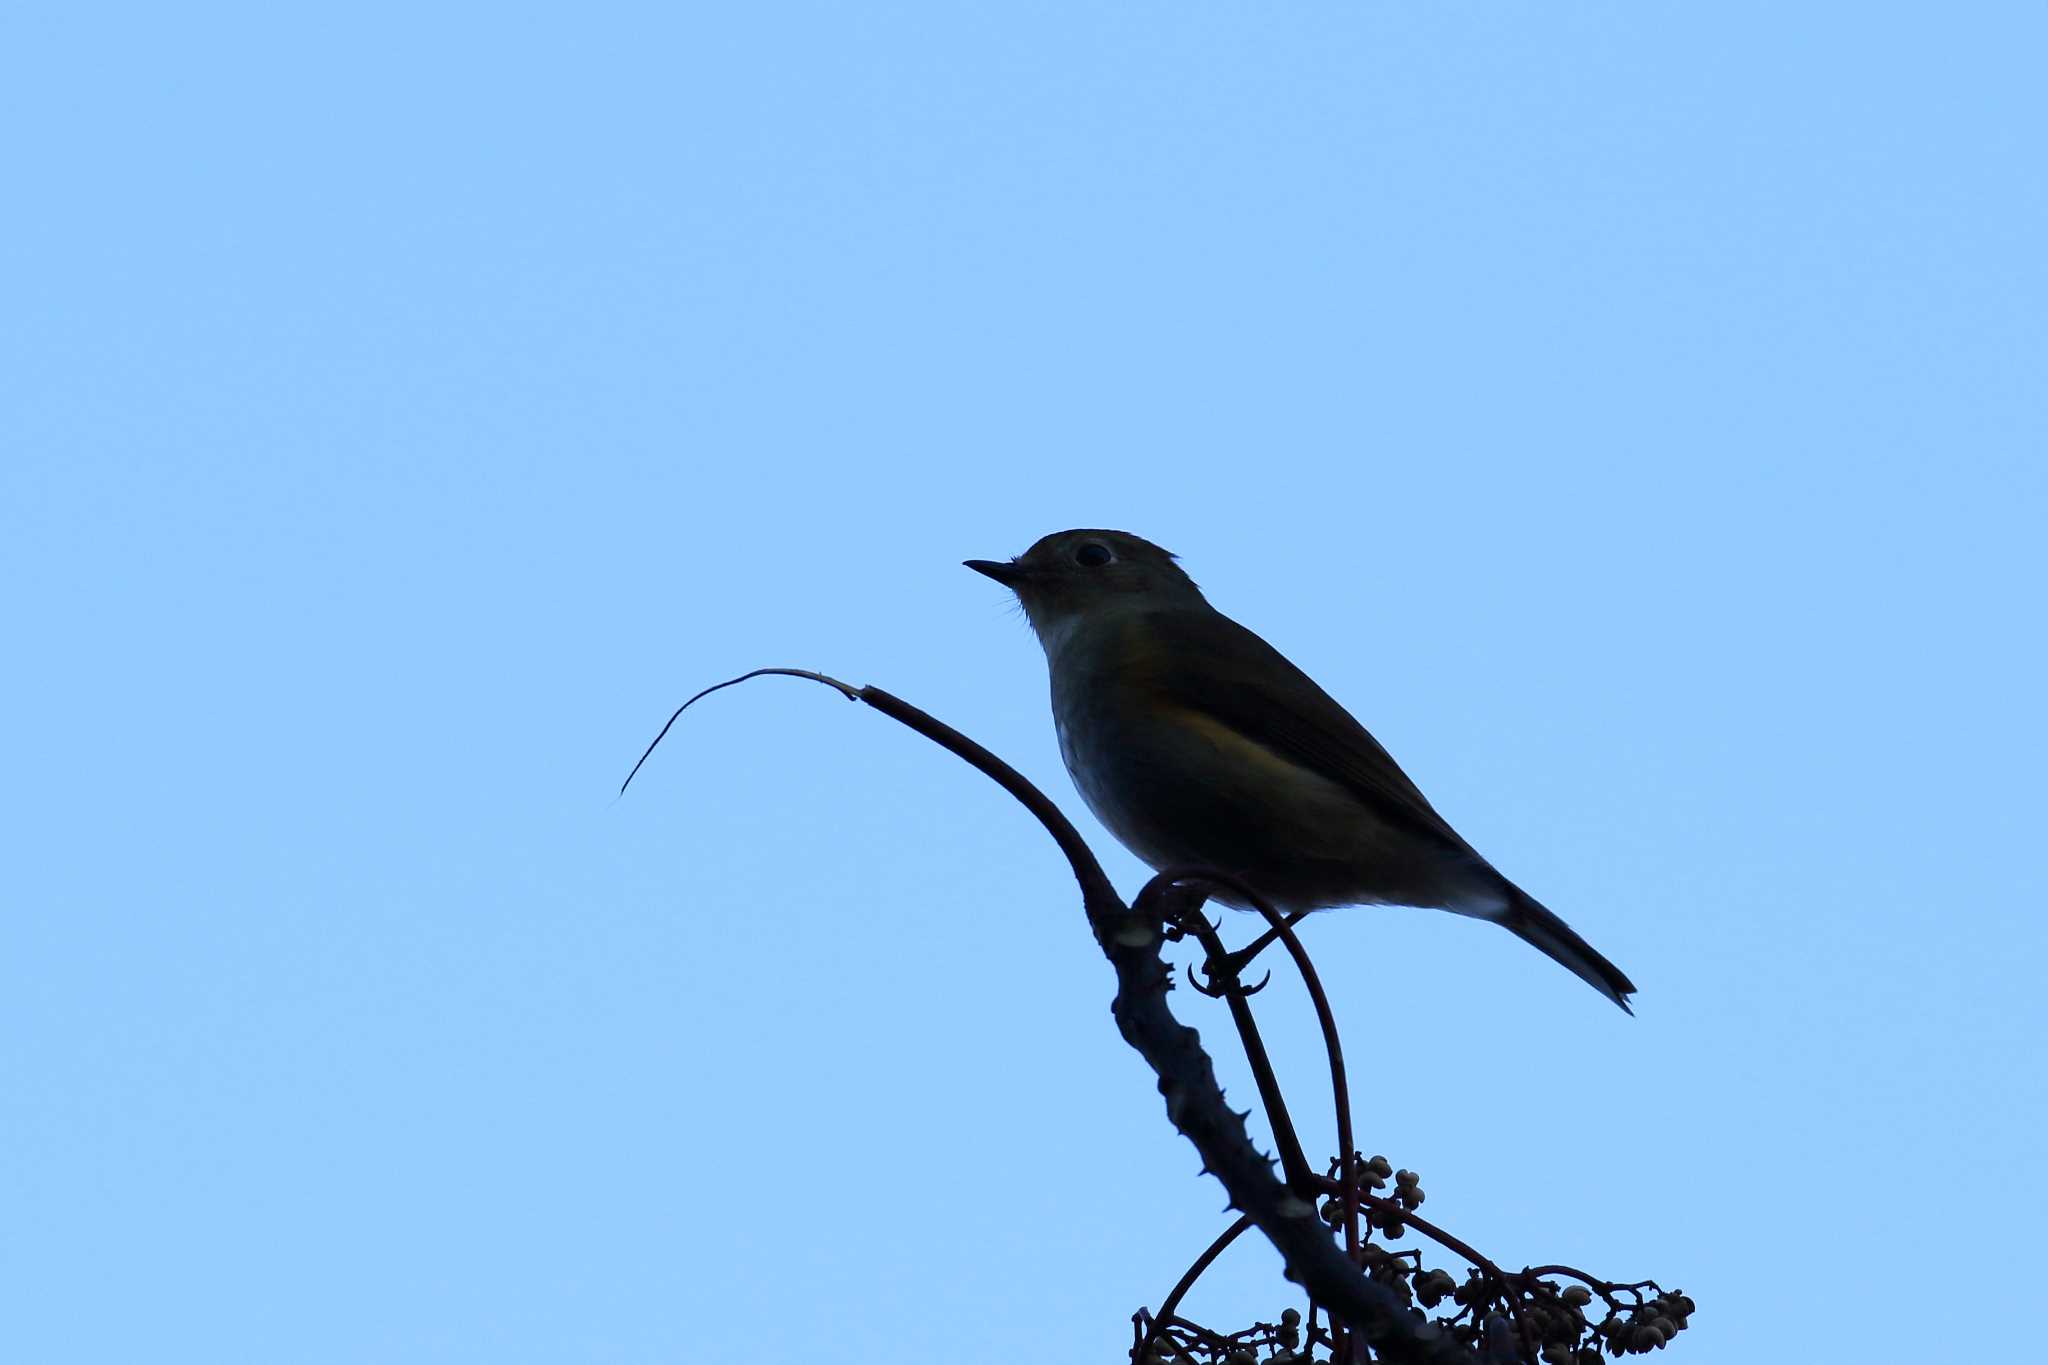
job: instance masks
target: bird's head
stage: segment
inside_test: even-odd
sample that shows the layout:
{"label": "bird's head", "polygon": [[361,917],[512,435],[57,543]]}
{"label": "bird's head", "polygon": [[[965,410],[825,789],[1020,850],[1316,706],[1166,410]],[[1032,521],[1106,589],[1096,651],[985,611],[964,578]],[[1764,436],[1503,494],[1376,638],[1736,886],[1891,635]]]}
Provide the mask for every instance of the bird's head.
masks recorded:
{"label": "bird's head", "polygon": [[1021,555],[1009,561],[968,560],[964,565],[1012,589],[1041,640],[1046,642],[1078,622],[1135,609],[1195,604],[1204,602],[1196,585],[1175,561],[1175,555],[1135,535],[1114,530],[1076,529],[1046,535]]}

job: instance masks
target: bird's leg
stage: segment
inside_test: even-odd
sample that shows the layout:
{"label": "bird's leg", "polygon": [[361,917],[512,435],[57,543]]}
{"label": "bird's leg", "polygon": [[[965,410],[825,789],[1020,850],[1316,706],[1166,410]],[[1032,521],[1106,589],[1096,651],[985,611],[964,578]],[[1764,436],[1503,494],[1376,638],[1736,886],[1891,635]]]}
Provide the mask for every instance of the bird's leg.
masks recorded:
{"label": "bird's leg", "polygon": [[[1274,926],[1269,928],[1244,948],[1228,956],[1225,965],[1230,976],[1238,975],[1261,953],[1281,937],[1282,927]],[[1300,910],[1286,916],[1281,923],[1284,927],[1291,930],[1310,914],[1311,910]]]}
{"label": "bird's leg", "polygon": [[[1168,941],[1179,941],[1187,935],[1185,924],[1194,916],[1200,914],[1209,894],[1198,887],[1176,884],[1162,884],[1148,908],[1166,924],[1164,935]],[[1140,903],[1146,899],[1141,895]]]}
{"label": "bird's leg", "polygon": [[[1233,957],[1223,951],[1215,932],[1220,926],[1208,922],[1202,912],[1210,894],[1198,886],[1184,884],[1161,878],[1149,883],[1134,903],[1133,909],[1153,915],[1164,921],[1164,938],[1175,943],[1191,936],[1202,941],[1205,951],[1204,971],[1208,978],[1208,985],[1196,980],[1191,970],[1188,975],[1189,984],[1199,992],[1212,998],[1221,997],[1236,981]],[[1262,983],[1243,991],[1245,995],[1255,994],[1266,984]]]}

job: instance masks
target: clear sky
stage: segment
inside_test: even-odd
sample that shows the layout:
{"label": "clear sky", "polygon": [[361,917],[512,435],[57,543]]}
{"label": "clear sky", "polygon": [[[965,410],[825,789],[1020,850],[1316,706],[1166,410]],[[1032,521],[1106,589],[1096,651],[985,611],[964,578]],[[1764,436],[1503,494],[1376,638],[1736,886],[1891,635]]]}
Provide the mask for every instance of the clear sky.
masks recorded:
{"label": "clear sky", "polygon": [[[2043,583],[2048,333],[2047,10],[2027,5],[1059,3],[1029,5],[13,6],[0,26],[0,373],[0,689],[0,1357],[25,1362],[1108,1361],[1225,1217],[1107,1011],[1111,986],[1053,848],[993,786],[883,718],[782,679],[719,695],[685,719],[622,802],[612,792],[668,710],[696,687],[760,664],[806,665],[899,691],[1003,752],[1080,819],[1127,890],[1142,870],[1086,817],[1057,761],[1039,650],[996,586],[959,567],[1069,525],[1121,526],[1175,548],[1216,604],[1267,636],[1356,711],[1469,839],[1636,978],[1633,1021],[1505,932],[1421,910],[1337,911],[1309,926],[1352,1050],[1362,1142],[1423,1173],[1433,1215],[1508,1264],[1559,1260],[1684,1287],[1702,1307],[1679,1351],[1695,1361],[1999,1357],[2044,1266]],[[1332,1147],[1300,996],[1276,986],[1267,1023],[1315,1154]],[[1287,1305],[1271,1252],[1246,1243],[1189,1306],[1222,1326]],[[1221,1046],[1221,1009],[1175,997]]]}

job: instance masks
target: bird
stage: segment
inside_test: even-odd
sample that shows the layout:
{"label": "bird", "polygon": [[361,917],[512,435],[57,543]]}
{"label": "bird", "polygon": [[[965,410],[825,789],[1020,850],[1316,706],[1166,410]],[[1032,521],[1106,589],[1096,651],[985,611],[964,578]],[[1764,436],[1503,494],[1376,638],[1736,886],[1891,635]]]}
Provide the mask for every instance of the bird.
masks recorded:
{"label": "bird", "polygon": [[[1064,764],[1088,808],[1123,845],[1154,870],[1198,866],[1232,875],[1286,914],[1354,905],[1402,905],[1440,909],[1499,924],[1568,969],[1629,1014],[1634,983],[1559,917],[1499,872],[1454,830],[1377,740],[1348,711],[1264,639],[1210,605],[1174,554],[1132,533],[1075,528],[1045,536],[1013,560],[965,560],[963,564],[1013,591],[1047,657],[1056,734]],[[1244,910],[1242,897],[1219,887],[1215,898]]]}

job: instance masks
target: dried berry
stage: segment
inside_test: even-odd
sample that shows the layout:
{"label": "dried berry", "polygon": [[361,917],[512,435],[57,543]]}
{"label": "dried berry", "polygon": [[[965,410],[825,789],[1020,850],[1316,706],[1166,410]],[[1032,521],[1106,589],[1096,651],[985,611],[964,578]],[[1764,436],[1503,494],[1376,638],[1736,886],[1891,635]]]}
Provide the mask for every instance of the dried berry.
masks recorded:
{"label": "dried berry", "polygon": [[1425,1307],[1433,1308],[1447,1296],[1455,1294],[1458,1283],[1443,1269],[1433,1269],[1417,1277],[1414,1286],[1417,1297]]}

